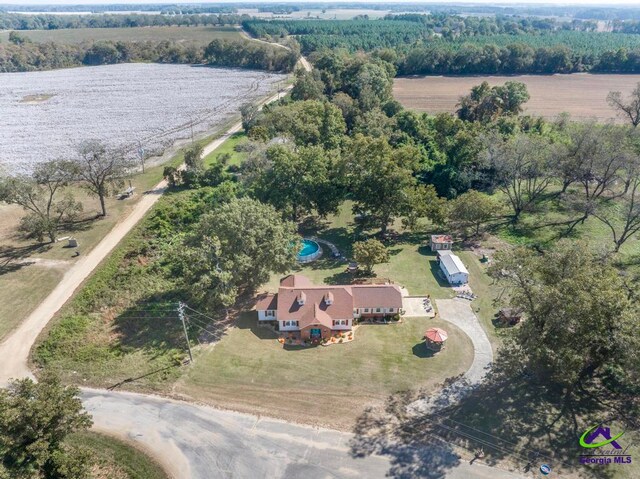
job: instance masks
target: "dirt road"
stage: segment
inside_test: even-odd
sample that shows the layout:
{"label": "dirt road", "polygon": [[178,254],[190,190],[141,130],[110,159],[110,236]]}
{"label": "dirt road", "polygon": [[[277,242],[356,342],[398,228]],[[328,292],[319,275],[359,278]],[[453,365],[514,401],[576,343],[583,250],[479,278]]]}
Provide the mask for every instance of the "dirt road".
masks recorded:
{"label": "dirt road", "polygon": [[[97,266],[101,263],[136,224],[140,221],[166,190],[168,184],[163,180],[143,196],[133,208],[130,214],[118,223],[114,227],[103,239],[100,243],[72,266],[65,274],[60,282],[49,295],[0,345],[0,357],[2,361],[0,368],[0,385],[6,385],[11,378],[33,377],[28,365],[28,359],[31,348],[40,333],[59,310],[90,275]],[[227,129],[225,133],[204,147],[203,155],[207,155],[217,148],[233,134],[241,130],[242,126],[239,121]],[[266,99],[263,105],[277,100],[287,94],[291,87],[289,86],[280,92]],[[37,289],[37,284],[32,286]]]}

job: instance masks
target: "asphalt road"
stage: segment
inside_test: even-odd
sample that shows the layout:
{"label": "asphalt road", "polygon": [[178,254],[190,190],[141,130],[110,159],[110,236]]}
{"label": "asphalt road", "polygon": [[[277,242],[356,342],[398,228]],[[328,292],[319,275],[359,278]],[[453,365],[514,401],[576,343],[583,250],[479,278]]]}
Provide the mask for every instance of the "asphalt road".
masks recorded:
{"label": "asphalt road", "polygon": [[[216,409],[147,395],[96,390],[83,390],[83,401],[86,408],[93,416],[96,428],[134,441],[159,459],[175,479],[216,479],[220,478],[249,479],[321,479],[386,478],[391,466],[390,460],[384,456],[372,455],[361,458],[351,457],[349,445],[351,434],[289,423],[283,421]],[[460,462],[441,477],[449,479],[514,479],[522,476],[476,463],[470,466],[467,462]]]}

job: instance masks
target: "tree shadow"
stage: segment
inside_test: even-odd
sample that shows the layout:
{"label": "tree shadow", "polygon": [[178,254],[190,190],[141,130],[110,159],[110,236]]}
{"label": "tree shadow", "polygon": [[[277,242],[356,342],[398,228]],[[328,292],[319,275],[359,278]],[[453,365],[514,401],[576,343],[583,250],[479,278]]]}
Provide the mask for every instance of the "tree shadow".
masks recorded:
{"label": "tree shadow", "polygon": [[37,244],[22,246],[0,246],[0,275],[2,275],[17,271],[27,266],[34,264],[34,261],[28,261],[29,257],[34,254],[42,253],[51,249],[53,244],[47,243],[45,244]]}
{"label": "tree shadow", "polygon": [[[464,380],[457,379],[444,386],[441,392],[430,395],[420,391],[396,393],[388,401],[385,410],[368,409],[357,419],[351,449],[352,456],[360,457],[375,453],[390,456],[392,466],[387,475],[391,477],[416,477],[443,478],[447,471],[459,463],[451,460],[454,445],[470,452],[482,448],[485,454],[484,462],[492,466],[506,461],[517,466],[520,471],[535,469],[547,462],[558,475],[570,470],[594,472],[579,463],[579,456],[584,453],[578,442],[579,437],[596,418],[606,424],[623,420],[595,395],[583,394],[570,400],[559,390],[534,381],[523,372],[523,368],[498,360],[484,382],[477,386],[464,385]],[[424,458],[420,452],[405,453],[408,448],[419,448],[424,445],[425,438],[439,438],[446,443],[444,450],[433,449],[431,459],[435,467],[424,470]],[[610,478],[613,473],[601,467],[597,477]],[[421,408],[414,407],[427,404]]]}
{"label": "tree shadow", "polygon": [[144,350],[156,356],[173,349],[186,349],[186,342],[182,325],[178,314],[176,292],[170,291],[161,294],[144,297],[135,302],[117,314],[113,319],[114,331],[118,338],[118,347],[124,352],[131,350]]}
{"label": "tree shadow", "polygon": [[437,352],[427,347],[423,340],[412,347],[412,352],[414,356],[421,358],[430,358],[434,357]]}
{"label": "tree shadow", "polygon": [[460,459],[451,446],[431,433],[426,426],[413,425],[403,419],[405,406],[410,396],[405,391],[390,396],[384,409],[367,408],[356,420],[353,436],[349,443],[351,455],[356,458],[362,458],[373,454],[387,456],[390,461],[390,467],[385,476],[400,479],[412,479],[416,478],[443,479],[448,471],[460,464]]}

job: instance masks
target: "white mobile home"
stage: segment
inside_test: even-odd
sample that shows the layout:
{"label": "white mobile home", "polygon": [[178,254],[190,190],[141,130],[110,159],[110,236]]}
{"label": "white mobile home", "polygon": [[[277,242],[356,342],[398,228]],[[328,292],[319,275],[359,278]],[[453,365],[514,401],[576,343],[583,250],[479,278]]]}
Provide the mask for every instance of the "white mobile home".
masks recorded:
{"label": "white mobile home", "polygon": [[469,275],[468,271],[458,256],[449,251],[439,251],[438,255],[440,267],[448,282],[453,285],[458,285],[467,284]]}

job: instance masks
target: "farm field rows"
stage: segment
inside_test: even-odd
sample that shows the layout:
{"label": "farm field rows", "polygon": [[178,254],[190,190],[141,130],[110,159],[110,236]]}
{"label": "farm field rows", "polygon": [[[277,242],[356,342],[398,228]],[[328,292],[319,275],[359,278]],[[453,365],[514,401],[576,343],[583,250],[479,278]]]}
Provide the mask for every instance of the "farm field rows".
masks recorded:
{"label": "farm field rows", "polygon": [[[89,28],[46,30],[31,30],[20,33],[35,42],[78,43],[103,40],[120,41],[166,41],[191,42],[201,45],[206,45],[216,38],[223,39],[241,39],[238,29],[232,26],[202,26],[198,27],[182,26],[161,26],[155,27],[109,28]],[[0,41],[8,41],[9,31],[0,31]]]}
{"label": "farm field rows", "polygon": [[46,159],[65,157],[73,152],[73,144],[86,139],[99,139],[110,146],[126,148],[134,155],[141,145],[147,154],[155,154],[170,146],[175,140],[218,129],[236,114],[242,104],[262,98],[274,88],[277,82],[286,80],[285,75],[246,70],[155,64],[120,64],[114,65],[36,72],[3,74],[0,89],[0,108],[9,120],[0,126],[0,150],[9,172],[13,172],[18,164],[29,164]]}
{"label": "farm field rows", "polygon": [[569,113],[573,119],[582,120],[596,118],[602,122],[615,118],[615,113],[607,103],[606,98],[609,91],[620,91],[625,95],[633,90],[640,80],[640,75],[594,74],[578,73],[580,74],[559,75],[477,76],[451,77],[447,76],[403,77],[395,80],[393,89],[394,97],[407,108],[430,113],[454,112],[460,96],[468,94],[472,87],[486,81],[492,85],[503,84],[507,81],[518,81],[526,84],[531,98],[525,105],[525,113],[542,116],[551,119],[563,112]]}

